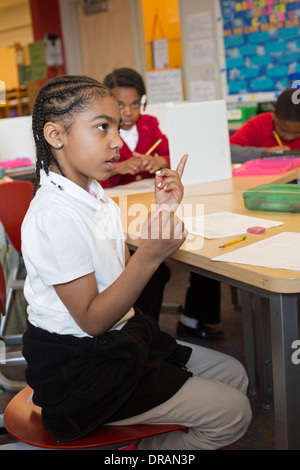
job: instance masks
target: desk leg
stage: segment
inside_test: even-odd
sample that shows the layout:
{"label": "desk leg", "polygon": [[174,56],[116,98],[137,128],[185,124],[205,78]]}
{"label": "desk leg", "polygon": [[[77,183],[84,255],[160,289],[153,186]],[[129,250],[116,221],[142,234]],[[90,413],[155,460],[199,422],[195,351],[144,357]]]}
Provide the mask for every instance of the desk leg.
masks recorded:
{"label": "desk leg", "polygon": [[254,321],[255,339],[256,357],[257,373],[258,391],[264,408],[268,408],[272,406],[273,402],[272,366],[271,338],[270,321],[270,313],[269,300],[258,295],[254,295],[254,309],[253,313]]}
{"label": "desk leg", "polygon": [[243,326],[244,344],[245,358],[247,373],[249,381],[249,393],[256,394],[256,374],[255,351],[254,329],[253,326],[252,301],[252,295],[247,291],[241,289],[241,307],[243,319]]}
{"label": "desk leg", "polygon": [[275,425],[276,431],[276,443],[277,449],[300,450],[300,435],[299,431],[300,421],[300,381],[299,366],[292,363],[292,354],[294,351],[291,346],[294,340],[299,339],[298,334],[298,322],[297,295],[287,294],[276,294],[270,293],[270,307],[271,329],[272,354],[274,396]]}

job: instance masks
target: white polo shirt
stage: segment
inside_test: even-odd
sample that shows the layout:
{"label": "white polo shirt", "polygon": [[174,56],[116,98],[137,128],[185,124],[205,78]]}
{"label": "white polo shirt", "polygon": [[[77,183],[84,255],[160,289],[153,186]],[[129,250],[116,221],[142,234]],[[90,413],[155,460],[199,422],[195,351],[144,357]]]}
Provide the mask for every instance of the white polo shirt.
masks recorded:
{"label": "white polo shirt", "polygon": [[[103,188],[95,181],[91,181],[89,193],[63,176],[50,172],[48,177],[42,169],[40,187],[31,203],[22,225],[22,251],[27,273],[24,290],[24,294],[28,304],[28,319],[34,325],[51,332],[81,336],[88,336],[74,320],[56,293],[53,285],[65,283],[90,273],[94,272],[98,286],[99,292],[104,290],[120,276],[125,266],[125,240],[118,207],[104,192]],[[132,308],[121,321],[129,318],[134,313]]]}

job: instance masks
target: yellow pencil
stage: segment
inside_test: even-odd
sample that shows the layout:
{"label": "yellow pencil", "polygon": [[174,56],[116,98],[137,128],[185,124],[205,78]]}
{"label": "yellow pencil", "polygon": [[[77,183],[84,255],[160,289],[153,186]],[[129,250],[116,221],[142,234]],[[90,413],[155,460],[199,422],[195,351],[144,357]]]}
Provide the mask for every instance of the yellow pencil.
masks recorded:
{"label": "yellow pencil", "polygon": [[219,246],[219,248],[224,248],[232,245],[241,241],[245,240],[246,238],[246,236],[244,236],[239,238],[226,243],[223,245]]}
{"label": "yellow pencil", "polygon": [[150,155],[153,151],[162,141],[162,139],[158,139],[156,143],[147,151],[145,155]]}
{"label": "yellow pencil", "polygon": [[276,131],[273,131],[274,136],[279,146],[282,146],[282,144],[281,140]]}

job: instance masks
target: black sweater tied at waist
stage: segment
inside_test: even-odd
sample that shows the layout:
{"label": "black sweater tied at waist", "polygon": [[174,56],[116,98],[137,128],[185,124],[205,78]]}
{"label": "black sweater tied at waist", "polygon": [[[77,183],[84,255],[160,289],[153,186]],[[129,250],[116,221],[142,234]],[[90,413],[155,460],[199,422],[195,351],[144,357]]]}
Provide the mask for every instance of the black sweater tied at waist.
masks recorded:
{"label": "black sweater tied at waist", "polygon": [[34,389],[33,402],[42,408],[42,418],[44,426],[59,442],[77,439],[87,434],[101,424],[127,418],[144,412],[164,402],[176,393],[192,374],[184,366],[191,355],[191,348],[177,344],[171,336],[160,331],[157,321],[147,315],[136,315],[128,321],[121,330],[112,330],[96,337],[84,337],[80,338],[70,335],[62,335],[49,332],[34,326],[29,322],[23,338],[23,353],[27,363],[26,377],[27,383]]}

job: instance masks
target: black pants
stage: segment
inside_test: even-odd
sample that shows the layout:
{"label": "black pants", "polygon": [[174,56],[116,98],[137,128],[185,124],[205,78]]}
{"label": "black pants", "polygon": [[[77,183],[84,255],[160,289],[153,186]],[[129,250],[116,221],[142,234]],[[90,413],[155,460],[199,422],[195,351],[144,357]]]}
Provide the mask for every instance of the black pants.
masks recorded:
{"label": "black pants", "polygon": [[[214,324],[220,322],[220,282],[192,272],[190,274],[190,285],[187,291],[185,300],[184,313],[186,316],[197,319],[199,323],[209,323]],[[135,305],[146,314],[148,314],[158,319],[162,304],[164,289],[166,284],[170,278],[170,269],[163,262],[153,275],[145,287]]]}

